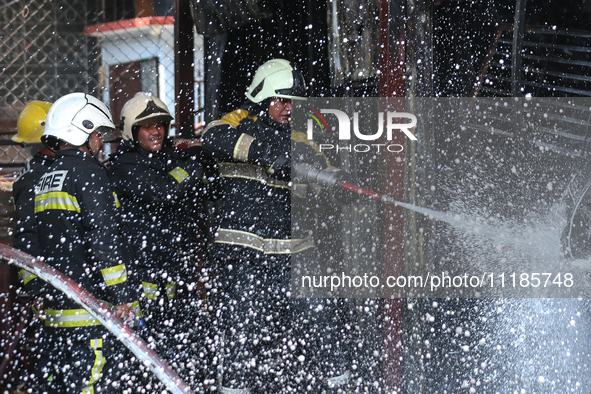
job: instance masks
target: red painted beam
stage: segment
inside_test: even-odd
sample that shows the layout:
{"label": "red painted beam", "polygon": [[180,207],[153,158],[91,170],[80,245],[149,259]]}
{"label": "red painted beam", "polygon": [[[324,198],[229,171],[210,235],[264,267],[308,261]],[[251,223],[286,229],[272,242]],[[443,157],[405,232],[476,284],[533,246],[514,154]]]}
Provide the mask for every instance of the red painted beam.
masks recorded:
{"label": "red painted beam", "polygon": [[[404,18],[396,14],[402,10],[391,10],[392,2],[388,0],[380,0],[379,43],[379,85],[378,96],[383,97],[404,97],[405,91],[404,71],[405,67],[405,32],[403,22]],[[384,301],[383,341],[385,345],[387,360],[383,365],[383,373],[386,387],[397,392],[401,390],[402,362],[402,303],[400,298],[391,298]],[[389,205],[383,207],[384,227],[384,254],[386,265],[386,275],[398,275],[402,272],[403,252],[403,225],[402,208],[397,206]],[[404,161],[384,155],[380,162],[381,190],[398,201],[403,201],[403,187]],[[389,110],[402,111],[402,101],[391,100]],[[404,146],[404,136],[400,133],[390,142]]]}

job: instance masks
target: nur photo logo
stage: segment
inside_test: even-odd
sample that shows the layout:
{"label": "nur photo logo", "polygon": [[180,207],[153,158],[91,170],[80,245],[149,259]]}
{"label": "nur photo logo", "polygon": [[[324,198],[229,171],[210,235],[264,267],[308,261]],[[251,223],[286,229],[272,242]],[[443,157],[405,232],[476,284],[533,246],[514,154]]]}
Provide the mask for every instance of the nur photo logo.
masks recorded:
{"label": "nur photo logo", "polygon": [[[318,128],[322,133],[337,130],[339,144],[319,144],[321,151],[332,150],[364,153],[364,152],[385,150],[392,153],[404,151],[403,145],[391,142],[395,133],[403,133],[405,137],[413,141],[418,140],[411,130],[417,126],[417,119],[415,115],[405,112],[378,112],[373,116],[377,117],[377,121],[374,125],[360,124],[360,112],[354,111],[352,117],[343,110],[331,108],[323,108],[318,111],[305,106],[305,112],[307,119],[307,138],[312,141],[314,137],[314,129]],[[348,144],[341,144],[350,142],[354,136],[358,140],[374,143]],[[337,121],[337,127],[330,129],[328,124],[332,125],[335,117]],[[328,123],[323,115],[330,115]],[[379,140],[384,141],[384,135],[387,142],[378,143]]]}

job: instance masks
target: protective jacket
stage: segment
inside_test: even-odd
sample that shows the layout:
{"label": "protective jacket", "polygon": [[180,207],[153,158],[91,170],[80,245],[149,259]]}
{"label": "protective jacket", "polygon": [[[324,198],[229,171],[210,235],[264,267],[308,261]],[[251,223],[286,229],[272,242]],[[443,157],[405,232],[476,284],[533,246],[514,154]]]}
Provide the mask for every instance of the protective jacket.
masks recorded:
{"label": "protective jacket", "polygon": [[217,243],[238,244],[270,254],[294,253],[315,246],[310,232],[313,217],[303,218],[292,235],[291,213],[293,204],[310,204],[309,198],[313,197],[317,191],[309,185],[291,183],[291,164],[292,154],[295,159],[324,168],[331,166],[325,156],[320,153],[316,145],[308,140],[304,133],[292,131],[290,126],[276,122],[265,116],[251,115],[252,107],[239,109],[224,116],[219,121],[211,122],[202,137],[204,148],[208,149],[218,162],[221,181],[221,191],[224,197],[221,202],[220,215],[220,227],[216,239]]}
{"label": "protective jacket", "polygon": [[187,158],[183,160],[174,152],[166,148],[159,152],[157,157],[143,149],[123,143],[114,154],[110,169],[114,186],[122,206],[122,221],[129,230],[128,241],[133,247],[139,259],[137,268],[142,281],[153,283],[162,278],[162,273],[167,272],[169,276],[174,276],[179,257],[179,251],[188,241],[185,233],[192,220],[187,215],[195,199],[202,197],[205,192],[201,179],[204,172],[198,158],[201,147],[192,147],[187,152]]}
{"label": "protective jacket", "polygon": [[27,253],[33,256],[39,255],[37,228],[34,211],[35,185],[53,162],[53,158],[37,152],[27,163],[25,167],[20,173],[14,183],[12,192],[16,223],[13,239],[13,246],[18,249]]}
{"label": "protective jacket", "polygon": [[[84,152],[72,149],[57,151],[55,161],[35,186],[35,214],[39,231],[39,245],[46,262],[69,277],[100,300],[116,305],[137,300],[135,293],[128,287],[126,266],[120,246],[121,239],[117,219],[116,207],[118,203],[114,193],[105,167]],[[44,286],[44,306],[47,317],[45,325],[51,327],[84,327],[101,325],[100,323],[73,301],[59,291],[50,286]]]}
{"label": "protective jacket", "polygon": [[[13,246],[18,249],[27,253],[35,257],[41,255],[37,225],[35,214],[35,186],[41,177],[47,170],[55,159],[37,152],[32,158],[18,176],[13,186],[13,200],[16,223],[13,239]],[[28,291],[33,294],[39,294],[44,283],[26,270],[20,270],[19,274]]]}

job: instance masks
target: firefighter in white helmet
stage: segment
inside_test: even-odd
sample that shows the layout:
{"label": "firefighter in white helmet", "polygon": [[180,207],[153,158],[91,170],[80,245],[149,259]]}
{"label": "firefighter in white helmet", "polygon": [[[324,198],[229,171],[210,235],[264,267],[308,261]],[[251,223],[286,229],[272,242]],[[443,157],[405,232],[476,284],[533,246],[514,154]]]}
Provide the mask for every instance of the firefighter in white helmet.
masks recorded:
{"label": "firefighter in white helmet", "polygon": [[[143,293],[145,329],[141,334],[154,346],[156,351],[170,361],[180,355],[178,347],[184,334],[183,318],[179,319],[174,315],[179,305],[178,294],[192,278],[187,277],[187,272],[198,270],[198,247],[196,237],[188,232],[196,221],[194,208],[201,199],[205,198],[205,185],[201,142],[197,139],[183,139],[174,141],[185,146],[184,152],[176,152],[169,137],[169,130],[173,118],[164,102],[152,93],[140,92],[126,102],[122,109],[120,126],[123,140],[112,158],[110,170],[114,184],[121,202],[124,222],[129,231],[128,241],[135,249],[139,259],[135,267]],[[194,302],[192,307],[195,311],[198,307]]]}
{"label": "firefighter in white helmet", "polygon": [[[105,142],[112,140],[114,125],[108,107],[95,97],[82,93],[73,93],[62,97],[53,104],[48,113],[42,140],[44,144],[55,151],[56,159],[35,186],[35,217],[38,226],[39,250],[45,262],[71,278],[75,282],[99,299],[112,306],[115,313],[125,321],[133,318],[132,302],[138,298],[129,284],[126,263],[117,222],[116,199],[105,167],[95,159]],[[46,285],[38,295],[43,297],[45,321],[39,340],[40,357],[36,370],[36,376],[43,388],[52,393],[117,392],[120,360],[120,345],[96,319],[59,290]]]}
{"label": "firefighter in white helmet", "polygon": [[301,73],[286,59],[271,59],[258,68],[246,95],[248,100],[244,106],[209,124],[203,135],[203,145],[218,160],[222,193],[219,216],[220,226],[216,233],[213,256],[219,269],[212,301],[219,316],[218,322],[223,340],[223,369],[220,393],[272,392],[276,393],[299,392],[306,388],[311,391],[342,390],[348,383],[350,372],[349,358],[347,352],[349,335],[339,316],[346,313],[337,303],[289,298],[291,258],[296,255],[316,259],[315,242],[312,233],[313,213],[300,220],[292,233],[291,204],[315,205],[307,198],[317,192],[307,185],[294,185],[291,181],[291,157],[324,168],[329,166],[328,160],[303,133],[290,131],[292,100],[305,100],[305,84]]}

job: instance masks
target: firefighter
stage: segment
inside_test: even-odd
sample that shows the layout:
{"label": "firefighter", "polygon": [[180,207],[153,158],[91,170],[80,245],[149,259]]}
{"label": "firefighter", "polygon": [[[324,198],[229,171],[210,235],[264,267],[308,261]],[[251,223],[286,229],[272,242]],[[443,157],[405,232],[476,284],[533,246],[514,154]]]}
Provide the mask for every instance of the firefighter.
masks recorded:
{"label": "firefighter", "polygon": [[16,221],[13,236],[13,246],[33,256],[39,256],[38,238],[34,210],[34,186],[54,160],[54,152],[42,144],[41,140],[48,111],[52,103],[41,101],[32,101],[25,106],[19,115],[17,122],[17,134],[13,136],[12,140],[21,144],[33,155],[18,176],[13,186],[13,200]]}
{"label": "firefighter", "polygon": [[[13,185],[12,195],[15,217],[15,225],[13,235],[13,246],[18,249],[33,256],[38,256],[40,252],[38,242],[37,226],[34,211],[35,185],[53,162],[55,156],[53,151],[43,145],[41,139],[46,119],[51,103],[42,101],[32,101],[24,106],[17,120],[17,134],[12,137],[13,141],[20,143],[27,152],[32,156],[18,176]],[[19,274],[27,290],[31,295],[40,293],[38,287],[42,282],[25,270],[20,270]],[[41,299],[33,300],[33,309],[36,313],[42,304]],[[39,332],[38,320],[34,319],[35,324],[33,325],[35,332]],[[34,365],[34,358],[30,357],[28,360],[31,366]]]}
{"label": "firefighter", "polygon": [[[40,254],[46,263],[63,273],[107,305],[123,320],[133,319],[132,301],[137,298],[128,284],[127,271],[119,243],[120,237],[116,216],[116,199],[106,169],[96,159],[104,143],[113,139],[114,126],[108,107],[99,100],[85,93],[72,93],[60,98],[49,110],[42,140],[45,145],[55,151],[55,160],[35,186],[35,216],[38,228]],[[40,357],[36,369],[37,379],[43,383],[43,390],[52,393],[64,393],[119,392],[120,345],[94,317],[57,289],[46,284],[39,295],[43,298],[45,323],[38,339]]]}
{"label": "firefighter", "polygon": [[316,255],[313,234],[313,213],[299,219],[292,233],[291,204],[310,204],[317,191],[306,185],[291,184],[291,157],[327,169],[329,162],[303,133],[290,131],[292,100],[304,100],[305,84],[301,73],[286,59],[272,59],[257,69],[247,94],[248,101],[244,106],[209,124],[202,135],[203,145],[218,162],[221,181],[220,225],[215,237],[213,257],[219,270],[212,299],[220,327],[222,375],[219,387],[220,393],[285,392],[344,390],[350,377],[349,360],[346,350],[348,336],[342,318],[346,313],[332,300],[310,301],[290,298],[290,273],[292,254],[314,259]]}
{"label": "firefighter", "polygon": [[182,156],[174,148],[173,143],[169,138],[169,130],[173,118],[164,102],[150,93],[139,92],[122,107],[120,126],[123,140],[114,154],[110,169],[113,181],[122,206],[123,222],[130,231],[128,241],[133,247],[138,257],[138,265],[133,268],[137,273],[143,293],[143,309],[146,328],[141,334],[155,349],[178,369],[181,364],[175,364],[179,355],[187,351],[182,342],[187,336],[187,330],[193,328],[196,322],[188,322],[199,307],[195,302],[189,304],[193,311],[186,311],[187,315],[177,316],[179,306],[178,289],[194,289],[201,251],[198,239],[189,231],[196,220],[194,208],[205,195],[206,189],[202,178],[204,174],[201,142],[196,139],[176,139],[174,144],[183,146]]}

